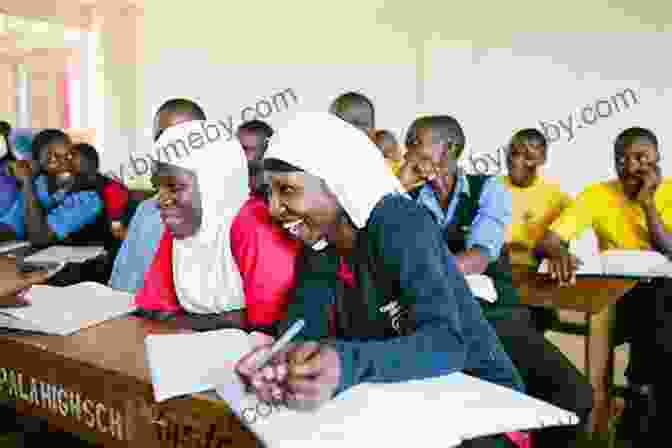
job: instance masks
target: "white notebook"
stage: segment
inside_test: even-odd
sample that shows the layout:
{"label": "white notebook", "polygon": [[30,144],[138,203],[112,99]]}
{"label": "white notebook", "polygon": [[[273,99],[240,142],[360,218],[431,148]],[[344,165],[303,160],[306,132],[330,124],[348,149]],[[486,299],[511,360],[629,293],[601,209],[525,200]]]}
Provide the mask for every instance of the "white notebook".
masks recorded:
{"label": "white notebook", "polygon": [[[655,251],[631,250],[610,250],[598,255],[580,258],[583,264],[577,272],[577,276],[597,276],[630,277],[636,278],[645,277],[672,277],[672,262],[666,257],[660,253]],[[539,268],[539,273],[548,273],[548,261],[544,259]]]}
{"label": "white notebook", "polygon": [[459,445],[462,441],[478,437],[516,431],[522,431],[551,426],[575,425],[580,421],[575,414],[507,388],[460,373],[445,376],[399,383],[364,383],[349,389],[314,412],[302,412],[290,410],[281,405],[272,407],[263,403],[258,408],[259,400],[253,395],[245,393],[241,387],[220,387],[217,391],[244,423],[270,448],[307,448],[331,446],[380,446],[406,448],[417,445],[419,438],[425,443],[447,447]]}
{"label": "white notebook", "polygon": [[40,263],[81,263],[105,253],[104,248],[99,246],[56,246],[49,247],[30,256],[24,259],[25,262]]}
{"label": "white notebook", "polygon": [[32,286],[25,297],[30,304],[28,307],[4,309],[0,313],[0,327],[11,328],[60,335],[68,335],[103,322],[126,314],[132,311],[134,296],[125,292],[114,290],[102,284],[91,282],[85,282],[65,287],[56,287],[41,285]]}
{"label": "white notebook", "polygon": [[234,365],[243,356],[251,351],[257,345],[254,341],[262,336],[257,333],[249,334],[239,329],[223,329],[212,331],[188,334],[156,335],[148,335],[145,339],[146,354],[152,381],[155,400],[159,402],[170,398],[214,389],[218,385],[230,383],[234,378]]}
{"label": "white notebook", "polygon": [[350,389],[314,412],[298,412],[282,407],[271,409],[262,403],[264,417],[252,422],[247,410],[260,404],[255,395],[246,392],[234,369],[235,363],[253,347],[256,336],[239,330],[226,329],[202,333],[171,335],[148,335],[145,340],[148,360],[156,400],[161,401],[171,397],[210,390],[207,395],[213,399],[224,399],[243,422],[270,448],[310,448],[327,446],[382,446],[406,448],[417,445],[419,430],[423,440],[443,446],[456,446],[463,440],[486,435],[551,426],[578,424],[578,417],[574,414],[512,390],[459,373],[424,380],[383,384],[361,384]]}

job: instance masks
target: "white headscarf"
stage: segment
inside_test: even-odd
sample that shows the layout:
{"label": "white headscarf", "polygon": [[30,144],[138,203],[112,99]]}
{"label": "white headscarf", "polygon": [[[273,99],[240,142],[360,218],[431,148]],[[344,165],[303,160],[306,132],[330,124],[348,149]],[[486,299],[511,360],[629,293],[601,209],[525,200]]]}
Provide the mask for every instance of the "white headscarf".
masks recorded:
{"label": "white headscarf", "polygon": [[388,193],[404,191],[398,180],[387,165],[380,151],[365,133],[337,117],[327,113],[317,112],[304,112],[297,115],[271,138],[265,158],[282,160],[324,180],[341,205],[348,214],[356,227],[361,228],[365,226],[371,212],[380,199]]}
{"label": "white headscarf", "polygon": [[[211,140],[204,130],[206,125],[215,126],[204,121],[191,121],[166,129],[156,143],[155,148],[159,161],[190,170],[195,172],[201,198],[202,212],[201,226],[194,236],[184,239],[175,239],[173,245],[173,277],[178,300],[184,309],[190,312],[203,314],[224,312],[244,308],[244,295],[240,273],[231,252],[230,231],[232,222],[249,196],[247,163],[242,148],[237,140],[229,141],[222,136]],[[184,151],[189,148],[189,155]]]}

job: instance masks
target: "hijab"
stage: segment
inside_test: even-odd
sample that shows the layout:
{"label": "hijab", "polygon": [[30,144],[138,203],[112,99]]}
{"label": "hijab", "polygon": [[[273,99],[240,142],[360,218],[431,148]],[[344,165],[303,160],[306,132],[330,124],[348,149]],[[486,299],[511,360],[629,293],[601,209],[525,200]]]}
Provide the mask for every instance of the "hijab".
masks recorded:
{"label": "hijab", "polygon": [[[184,239],[175,239],[164,235],[164,239],[172,240],[172,249],[164,252],[172,256],[172,279],[176,298],[182,308],[191,313],[204,314],[219,313],[244,308],[244,296],[241,276],[231,252],[230,231],[232,222],[249,196],[247,163],[242,149],[237,140],[226,141],[221,139],[211,140],[203,132],[207,123],[203,121],[191,121],[166,129],[155,144],[156,153],[160,161],[195,173],[202,207],[202,217],[200,226],[194,235]],[[166,268],[165,260],[155,260],[151,269]],[[142,300],[136,299],[136,304],[143,306]],[[196,133],[201,139],[194,139]]]}
{"label": "hijab", "polygon": [[270,172],[279,165],[288,164],[324,180],[332,193],[338,198],[340,204],[348,215],[356,228],[364,228],[372,211],[382,197],[390,193],[404,191],[403,187],[387,165],[380,151],[367,135],[341,119],[331,114],[323,112],[304,112],[299,114],[271,138],[265,158],[265,166]]}

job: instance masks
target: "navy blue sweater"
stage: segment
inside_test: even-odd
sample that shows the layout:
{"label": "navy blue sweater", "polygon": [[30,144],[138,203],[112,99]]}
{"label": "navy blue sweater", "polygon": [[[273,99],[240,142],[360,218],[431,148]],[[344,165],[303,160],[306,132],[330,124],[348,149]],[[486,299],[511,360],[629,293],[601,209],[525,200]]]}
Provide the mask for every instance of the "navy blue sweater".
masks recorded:
{"label": "navy blue sweater", "polygon": [[[428,211],[411,200],[401,195],[390,195],[379,202],[370,215],[366,229],[369,250],[379,262],[377,268],[395,283],[398,297],[393,297],[402,306],[412,309],[415,330],[411,334],[364,340],[341,335],[331,342],[340,355],[342,370],[339,392],[362,382],[395,382],[426,378],[461,371],[491,382],[522,391],[524,387],[519,375],[492,328],[483,315],[481,308],[458,270],[440,229],[432,219]],[[337,281],[334,268],[317,268],[298,272],[296,293],[289,306],[288,323],[300,317],[306,318],[307,325],[302,333],[302,339],[317,340],[326,338],[327,304],[335,295],[334,286]],[[389,317],[389,309],[376,315],[370,315],[372,326]],[[390,298],[380,294],[378,302],[373,304],[373,309],[378,310],[389,303]],[[361,287],[361,279],[356,278],[356,283]]]}

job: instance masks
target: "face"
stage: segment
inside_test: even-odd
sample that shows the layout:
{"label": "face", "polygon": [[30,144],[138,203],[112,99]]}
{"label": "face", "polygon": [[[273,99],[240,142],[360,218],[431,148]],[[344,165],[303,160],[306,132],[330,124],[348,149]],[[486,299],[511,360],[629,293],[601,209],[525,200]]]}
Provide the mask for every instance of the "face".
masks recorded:
{"label": "face", "polygon": [[195,235],[200,227],[202,220],[202,207],[197,182],[194,175],[178,168],[161,164],[152,178],[152,182],[159,192],[159,205],[162,222],[168,227],[176,239],[183,239]]}
{"label": "face", "polygon": [[436,188],[441,189],[445,188],[445,181],[456,174],[458,169],[457,163],[459,156],[452,147],[445,150],[445,143],[451,144],[448,142],[442,142],[440,138],[430,129],[424,128],[416,129],[416,135],[414,140],[408,142],[407,151],[404,157],[406,161],[414,164],[416,173],[421,180],[429,181]]}
{"label": "face", "polygon": [[641,138],[636,140],[624,149],[623,153],[617,154],[615,162],[618,175],[627,196],[632,197],[637,195],[642,185],[644,175],[651,170],[656,168],[659,160],[657,147],[647,139]]}
{"label": "face", "polygon": [[40,164],[45,167],[47,174],[54,177],[70,177],[73,173],[73,161],[74,155],[71,144],[64,142],[54,142],[49,144],[41,150],[40,157]]}
{"label": "face", "polygon": [[513,142],[509,147],[506,160],[510,178],[513,184],[520,187],[529,187],[535,179],[537,174],[538,168],[544,164],[546,159],[544,146],[540,143],[532,141],[521,141],[519,142]]}
{"label": "face", "polygon": [[299,172],[291,173],[267,173],[271,189],[270,209],[272,218],[285,229],[292,238],[302,241],[306,245],[311,247],[320,240],[334,241],[334,237],[341,215],[341,209],[336,198],[325,189],[320,179],[307,173]]}

